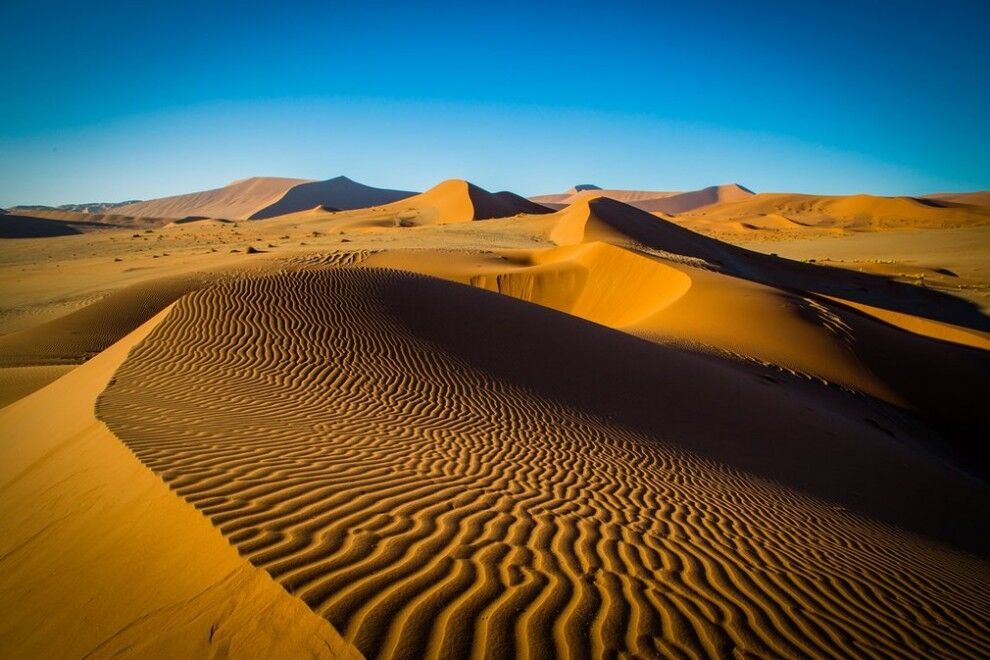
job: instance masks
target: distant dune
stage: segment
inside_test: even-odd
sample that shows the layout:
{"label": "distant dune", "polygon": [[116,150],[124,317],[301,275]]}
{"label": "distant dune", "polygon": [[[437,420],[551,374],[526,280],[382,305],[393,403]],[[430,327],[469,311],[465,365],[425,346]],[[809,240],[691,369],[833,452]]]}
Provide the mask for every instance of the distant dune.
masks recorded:
{"label": "distant dune", "polygon": [[386,206],[386,210],[398,212],[401,218],[405,211],[409,216],[408,220],[417,224],[445,224],[455,222],[507,217],[523,213],[550,213],[552,210],[509,192],[492,193],[464,180],[451,179],[443,182],[423,193]]}
{"label": "distant dune", "polygon": [[386,204],[413,196],[416,192],[383,189],[371,187],[354,181],[344,176],[339,176],[330,180],[301,183],[292,187],[276,202],[251,214],[250,219],[261,219],[311,209],[318,206],[324,206],[339,210],[351,210]]}
{"label": "distant dune", "polygon": [[744,199],[752,195],[751,191],[737,184],[727,184],[686,192],[671,192],[611,189],[603,189],[588,185],[576,186],[565,193],[533,196],[528,198],[535,202],[552,205],[554,209],[583,200],[599,197],[605,197],[626,203],[642,210],[653,212],[657,211],[669,214],[681,213],[729,201]]}
{"label": "distant dune", "polygon": [[984,206],[990,206],[990,190],[956,193],[938,193],[925,195],[924,198],[935,199],[964,204]]}
{"label": "distant dune", "polygon": [[288,190],[297,185],[310,182],[306,180],[274,177],[254,177],[233,182],[222,188],[162,198],[117,207],[113,210],[121,215],[158,217],[176,219],[191,216],[202,216],[232,219],[247,219],[253,214],[279,201]]}
{"label": "distant dune", "polygon": [[743,200],[753,196],[753,192],[744,187],[737,184],[728,184],[726,185],[713,186],[698,190],[672,195],[668,197],[649,199],[631,203],[634,206],[642,210],[653,212],[657,211],[672,215],[688,212],[718,204]]}
{"label": "distant dune", "polygon": [[690,228],[701,231],[739,231],[763,229],[781,231],[823,230],[828,231],[875,231],[914,228],[942,228],[971,226],[990,223],[990,208],[960,204],[946,200],[906,197],[883,197],[867,195],[839,196],[823,196],[796,194],[762,193],[737,201],[731,201],[686,213],[677,219]]}

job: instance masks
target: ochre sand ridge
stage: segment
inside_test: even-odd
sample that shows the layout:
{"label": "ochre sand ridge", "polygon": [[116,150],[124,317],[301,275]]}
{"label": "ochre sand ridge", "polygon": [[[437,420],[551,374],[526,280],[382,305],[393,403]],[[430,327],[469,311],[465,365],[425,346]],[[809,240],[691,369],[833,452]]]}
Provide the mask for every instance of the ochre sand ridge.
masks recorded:
{"label": "ochre sand ridge", "polygon": [[[345,269],[306,272],[234,281],[187,294],[121,367],[98,403],[98,414],[139,457],[213,521],[238,549],[336,626],[367,655],[479,654],[545,657],[553,653],[600,655],[613,648],[641,656],[729,655],[736,650],[766,656],[987,655],[986,565],[923,538],[859,517],[799,491],[860,491],[878,507],[900,483],[935,492],[899,499],[921,519],[956,518],[950,527],[963,528],[974,504],[986,502],[986,487],[888,434],[924,433],[891,409],[808,382],[767,375],[663,347],[500,295],[395,272]],[[752,476],[755,472],[789,479],[794,487]]]}

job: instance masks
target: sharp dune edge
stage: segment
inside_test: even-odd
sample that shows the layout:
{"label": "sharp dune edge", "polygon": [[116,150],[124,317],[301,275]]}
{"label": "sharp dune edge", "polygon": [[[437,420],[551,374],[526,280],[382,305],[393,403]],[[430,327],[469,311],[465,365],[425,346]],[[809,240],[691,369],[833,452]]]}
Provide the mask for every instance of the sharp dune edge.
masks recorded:
{"label": "sharp dune edge", "polygon": [[242,657],[360,657],[332,628],[275,585],[268,576],[243,561],[207,521],[167,490],[93,415],[95,401],[129,351],[166,316],[163,312],[79,369],[21,401],[0,410],[0,424],[6,439],[0,447],[0,562],[0,645],[6,657],[207,657],[232,655]]}
{"label": "sharp dune edge", "polygon": [[[0,316],[0,398],[5,441],[0,447],[0,650],[8,656],[474,657],[982,657],[990,654],[988,486],[979,441],[990,429],[984,398],[990,379],[990,321],[970,300],[882,273],[796,262],[745,249],[690,230],[693,217],[733,225],[727,207],[766,208],[759,194],[662,218],[590,189],[556,212],[510,193],[491,193],[460,179],[368,209],[293,208],[312,200],[299,180],[281,193],[250,179],[293,212],[235,224],[204,220],[153,226],[151,233],[109,228],[74,235],[0,241],[0,280],[13,294]],[[903,241],[905,226],[929,243],[981,228],[979,206],[946,201],[791,198],[771,202],[781,214],[825,214],[840,231]],[[959,257],[960,280],[978,283],[981,271]],[[247,216],[245,200],[216,201]],[[815,250],[847,239],[816,237]]]}

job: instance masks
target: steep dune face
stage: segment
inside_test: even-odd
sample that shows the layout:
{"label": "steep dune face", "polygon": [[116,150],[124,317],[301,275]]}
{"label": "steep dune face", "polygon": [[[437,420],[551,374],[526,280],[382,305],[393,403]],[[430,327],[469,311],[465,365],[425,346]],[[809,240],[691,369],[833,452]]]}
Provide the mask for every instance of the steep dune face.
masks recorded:
{"label": "steep dune face", "polygon": [[351,210],[387,204],[413,196],[415,192],[376,188],[356,182],[344,176],[340,176],[329,180],[300,183],[292,187],[276,202],[251,214],[250,219],[262,219],[312,209],[318,206],[328,207],[337,210]]}
{"label": "steep dune face", "polygon": [[254,177],[233,182],[221,188],[199,192],[167,197],[116,207],[113,212],[121,215],[154,217],[175,219],[191,216],[200,216],[233,219],[247,219],[260,210],[278,202],[290,189],[300,184],[309,183],[307,180],[275,177]]}
{"label": "steep dune face", "polygon": [[444,181],[427,191],[404,200],[385,206],[386,211],[411,224],[442,224],[507,217],[523,213],[549,213],[550,210],[509,192],[491,193],[464,180],[451,179]]}
{"label": "steep dune face", "polygon": [[[925,432],[877,404],[798,378],[763,379],[762,372],[656,345],[511,298],[436,280],[377,270],[309,271],[215,285],[184,297],[155,332],[134,350],[100,400],[97,413],[140,459],[214,522],[238,550],[335,625],[366,655],[549,656],[584,651],[642,656],[740,652],[765,656],[932,654],[986,654],[989,621],[980,593],[987,576],[984,564],[817,499],[817,495],[883,520],[962,544],[985,543],[985,530],[972,528],[973,508],[986,503],[987,489],[900,441]],[[917,625],[936,612],[941,625]]]}
{"label": "steep dune face", "polygon": [[359,655],[324,621],[241,558],[204,518],[174,495],[94,417],[95,400],[129,352],[162,317],[150,321],[110,349],[43,390],[0,411],[4,440],[0,445],[0,643],[4,657],[300,657],[351,658]]}

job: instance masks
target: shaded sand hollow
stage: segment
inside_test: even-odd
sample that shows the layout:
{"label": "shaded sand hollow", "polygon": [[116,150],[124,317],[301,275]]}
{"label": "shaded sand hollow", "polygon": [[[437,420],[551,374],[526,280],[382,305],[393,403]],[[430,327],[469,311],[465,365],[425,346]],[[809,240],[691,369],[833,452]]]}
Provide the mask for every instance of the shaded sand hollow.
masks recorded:
{"label": "shaded sand hollow", "polygon": [[[0,240],[0,396],[11,403],[0,414],[0,655],[16,657],[351,657],[743,657],[984,657],[990,654],[988,488],[979,443],[989,430],[990,322],[973,301],[883,273],[802,263],[734,247],[613,199],[582,198],[553,214],[513,195],[450,180],[425,193],[373,208],[340,212],[319,208],[246,223],[196,221],[140,230],[95,228],[70,236]],[[983,281],[978,246],[960,246],[949,265],[967,282]],[[931,214],[961,214],[959,207],[924,206],[923,231],[971,232],[984,227],[933,228]]]}

